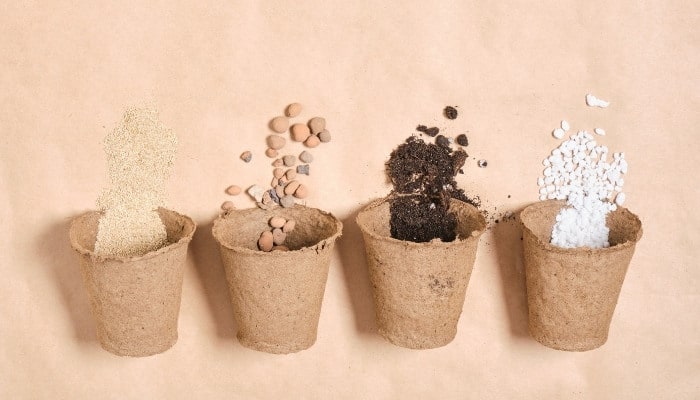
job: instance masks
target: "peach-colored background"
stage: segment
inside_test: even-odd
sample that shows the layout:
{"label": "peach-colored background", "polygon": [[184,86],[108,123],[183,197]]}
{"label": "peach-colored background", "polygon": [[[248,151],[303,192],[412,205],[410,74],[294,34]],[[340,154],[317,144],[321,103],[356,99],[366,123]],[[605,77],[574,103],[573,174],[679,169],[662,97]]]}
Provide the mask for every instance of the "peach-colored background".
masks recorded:
{"label": "peach-colored background", "polygon": [[[5,2],[0,8],[0,208],[3,235],[0,244],[0,398],[246,398],[358,398],[591,399],[700,398],[700,303],[698,177],[700,7],[695,1],[543,2],[395,2],[260,2],[165,1],[55,2]],[[480,194],[488,207],[515,211],[536,199],[540,159],[558,143],[549,134],[564,117],[577,129],[605,128],[609,134],[599,140],[615,151],[625,151],[631,167],[626,180],[627,206],[642,217],[645,232],[626,278],[606,346],[583,354],[552,351],[528,338],[519,231],[515,223],[495,225],[482,239],[455,341],[437,350],[414,351],[392,346],[377,335],[361,239],[353,218],[361,205],[388,192],[382,169],[388,153],[420,123],[435,124],[454,133],[469,132],[469,155],[490,160],[488,168],[479,169],[471,159],[459,181],[468,192]],[[91,208],[107,177],[100,139],[117,123],[126,105],[155,101],[166,125],[174,128],[182,141],[169,187],[170,207],[193,217],[200,226],[191,247],[184,284],[178,343],[164,354],[142,359],[117,358],[99,348],[76,257],[67,244],[69,218]],[[317,150],[308,182],[313,191],[308,204],[334,212],[347,224],[332,263],[315,347],[290,356],[271,355],[244,349],[237,341],[220,259],[209,229],[228,184],[268,183],[270,170],[263,153],[268,121],[293,100],[306,105],[304,116],[325,115],[335,140]],[[588,91],[613,102],[607,110],[585,107],[584,96]],[[439,113],[447,104],[459,105],[460,118],[447,122]],[[248,148],[256,154],[246,165],[237,156]],[[234,199],[240,208],[252,205],[244,196]]]}

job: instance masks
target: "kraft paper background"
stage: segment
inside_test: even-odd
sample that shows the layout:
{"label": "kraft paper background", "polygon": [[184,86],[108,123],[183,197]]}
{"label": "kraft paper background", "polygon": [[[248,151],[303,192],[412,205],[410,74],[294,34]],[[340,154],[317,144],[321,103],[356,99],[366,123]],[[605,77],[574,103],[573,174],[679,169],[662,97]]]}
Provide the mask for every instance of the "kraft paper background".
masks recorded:
{"label": "kraft paper background", "polygon": [[[0,6],[0,329],[0,398],[335,399],[691,399],[700,397],[700,252],[698,171],[700,7],[695,1],[421,2],[262,2],[160,1],[6,2]],[[414,351],[393,346],[377,335],[360,232],[353,219],[360,207],[390,191],[382,171],[389,152],[421,123],[470,136],[469,155],[490,161],[483,170],[471,159],[458,181],[470,193],[480,195],[488,209],[517,210],[536,200],[541,159],[559,143],[550,134],[563,118],[576,130],[602,127],[609,133],[598,141],[626,154],[631,169],[626,179],[627,206],[641,218],[645,229],[623,286],[607,345],[583,354],[549,350],[528,337],[520,235],[517,223],[497,224],[482,237],[455,342],[438,350]],[[93,207],[107,176],[101,140],[116,124],[126,106],[147,101],[157,104],[163,121],[180,135],[180,147],[170,183],[168,207],[193,217],[199,226],[191,247],[184,281],[178,343],[166,353],[145,359],[118,358],[99,348],[77,258],[68,244],[69,219]],[[305,104],[304,117],[325,116],[334,141],[314,150],[308,204],[335,213],[346,225],[332,262],[315,346],[287,357],[245,350],[237,341],[223,270],[210,227],[229,184],[248,185],[270,181],[269,161],[263,154],[268,122],[293,100]],[[612,102],[608,109],[592,109],[584,104],[586,92]],[[459,105],[460,117],[450,122],[440,115],[444,105]],[[249,165],[237,158],[244,149],[255,153]],[[242,195],[234,200],[238,208],[253,205]]]}

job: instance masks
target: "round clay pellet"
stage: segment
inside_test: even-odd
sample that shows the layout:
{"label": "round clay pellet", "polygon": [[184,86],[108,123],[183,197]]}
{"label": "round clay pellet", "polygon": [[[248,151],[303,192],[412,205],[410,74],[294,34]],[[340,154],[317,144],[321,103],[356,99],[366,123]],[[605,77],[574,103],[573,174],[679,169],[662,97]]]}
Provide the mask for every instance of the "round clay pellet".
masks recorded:
{"label": "round clay pellet", "polygon": [[269,148],[265,151],[265,155],[270,158],[274,158],[277,157],[278,153],[278,151],[274,149],[270,148]]}
{"label": "round clay pellet", "polygon": [[277,194],[278,198],[282,199],[285,196],[284,191],[284,187],[282,186],[276,186],[275,189],[275,193]]}
{"label": "round clay pellet", "polygon": [[290,181],[296,178],[297,174],[296,170],[294,169],[288,169],[285,174],[285,177]]}
{"label": "round clay pellet", "polygon": [[315,117],[311,119],[310,119],[308,123],[308,125],[312,134],[317,134],[324,130],[326,125],[326,121],[325,118],[319,117]]}
{"label": "round clay pellet", "polygon": [[288,105],[285,112],[288,117],[295,117],[299,115],[301,113],[302,109],[302,105],[299,103],[293,103]]}
{"label": "round clay pellet", "polygon": [[285,166],[290,167],[295,165],[296,161],[296,157],[292,155],[285,155],[282,159]]}
{"label": "round clay pellet", "polygon": [[258,248],[263,251],[267,252],[271,251],[272,248],[274,244],[273,240],[273,236],[272,232],[268,231],[263,231],[258,241]]}
{"label": "round clay pellet", "polygon": [[222,203],[221,208],[223,210],[228,211],[226,210],[231,210],[235,208],[234,203],[230,201],[226,201]]}
{"label": "round clay pellet", "polygon": [[273,167],[282,167],[284,165],[282,159],[276,159],[272,164]]}
{"label": "round clay pellet", "polygon": [[288,181],[288,179],[284,176],[283,176],[279,178],[279,184],[282,185],[286,184]]}
{"label": "round clay pellet", "polygon": [[320,140],[317,136],[313,135],[311,135],[304,141],[304,145],[310,148],[314,148],[318,146],[320,144]]}
{"label": "round clay pellet", "polygon": [[275,135],[271,135],[267,137],[267,143],[269,148],[276,150],[283,148],[286,143],[286,141],[284,137]]}
{"label": "round clay pellet", "polygon": [[282,168],[278,168],[280,167],[273,169],[273,176],[277,178],[281,178],[285,174],[285,170]]}
{"label": "round clay pellet", "polygon": [[275,228],[272,233],[273,233],[273,243],[276,245],[282,245],[284,242],[286,238],[286,233],[283,232],[281,228]]}
{"label": "round clay pellet", "polygon": [[318,135],[319,140],[324,143],[330,142],[331,140],[331,135],[329,131],[324,129]]}
{"label": "round clay pellet", "polygon": [[297,181],[290,181],[285,187],[283,192],[287,195],[293,195],[300,185],[301,184]]}
{"label": "round clay pellet", "polygon": [[292,140],[299,142],[302,142],[308,138],[310,134],[309,128],[306,125],[299,123],[292,125],[290,131]]}
{"label": "round clay pellet", "polygon": [[277,216],[273,217],[269,220],[269,225],[274,228],[282,228],[285,224],[287,222],[285,218]]}
{"label": "round clay pellet", "polygon": [[289,195],[284,195],[286,196],[280,197],[280,204],[281,206],[286,208],[293,207],[295,203],[295,200],[293,196]]}
{"label": "round clay pellet", "polygon": [[305,185],[301,184],[295,189],[294,196],[301,199],[306,198],[308,195],[308,189]]}
{"label": "round clay pellet", "polygon": [[286,131],[289,127],[289,121],[287,117],[283,116],[280,116],[273,118],[270,123],[270,127],[274,132],[278,133],[282,133]]}
{"label": "round clay pellet", "polygon": [[273,177],[270,184],[273,188],[279,185],[279,179],[275,177]]}
{"label": "round clay pellet", "polygon": [[311,163],[313,160],[313,155],[307,151],[302,151],[298,157],[301,162],[306,163]]}
{"label": "round clay pellet", "polygon": [[252,152],[248,151],[244,151],[240,156],[241,160],[242,160],[247,163],[251,161],[252,159]]}
{"label": "round clay pellet", "polygon": [[242,191],[241,187],[240,187],[236,185],[231,185],[226,189],[226,193],[233,196],[240,194]]}
{"label": "round clay pellet", "polygon": [[287,251],[291,250],[286,246],[284,245],[275,245],[277,246],[273,246],[272,251]]}
{"label": "round clay pellet", "polygon": [[262,199],[262,201],[261,201],[263,205],[271,205],[273,202],[272,198],[269,192],[267,191],[266,190],[263,194]]}
{"label": "round clay pellet", "polygon": [[283,227],[282,228],[283,232],[288,233],[295,229],[295,224],[296,224],[294,220],[287,220]]}

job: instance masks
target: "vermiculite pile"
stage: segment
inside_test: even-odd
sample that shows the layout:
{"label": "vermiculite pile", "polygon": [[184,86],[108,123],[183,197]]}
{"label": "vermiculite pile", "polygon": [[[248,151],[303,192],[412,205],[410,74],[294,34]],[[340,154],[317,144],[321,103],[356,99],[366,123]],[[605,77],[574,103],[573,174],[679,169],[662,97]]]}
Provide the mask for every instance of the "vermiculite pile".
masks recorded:
{"label": "vermiculite pile", "polygon": [[99,224],[95,246],[96,254],[125,257],[142,255],[161,247],[167,243],[166,230],[156,210],[164,204],[165,182],[170,173],[176,151],[177,139],[176,135],[159,121],[158,112],[150,108],[128,108],[125,113],[121,122],[104,140],[104,148],[107,156],[109,179],[109,186],[105,188],[97,201],[98,208],[104,212]]}
{"label": "vermiculite pile", "polygon": [[[540,200],[552,199],[567,200],[567,207],[562,208],[556,218],[556,222],[553,227],[551,243],[562,248],[586,247],[601,248],[609,246],[608,238],[609,230],[606,225],[606,215],[624,203],[625,195],[622,191],[624,180],[622,175],[627,173],[628,166],[623,153],[613,153],[612,161],[608,159],[608,148],[597,144],[592,135],[585,131],[579,131],[552,151],[551,155],[543,160],[544,176],[538,179]],[[561,138],[570,127],[566,121],[562,121],[562,127],[554,130],[553,134],[555,138]],[[595,107],[606,107],[608,103],[596,98]],[[591,106],[593,96],[589,95],[586,99]],[[601,128],[596,128],[596,133],[604,132]]]}

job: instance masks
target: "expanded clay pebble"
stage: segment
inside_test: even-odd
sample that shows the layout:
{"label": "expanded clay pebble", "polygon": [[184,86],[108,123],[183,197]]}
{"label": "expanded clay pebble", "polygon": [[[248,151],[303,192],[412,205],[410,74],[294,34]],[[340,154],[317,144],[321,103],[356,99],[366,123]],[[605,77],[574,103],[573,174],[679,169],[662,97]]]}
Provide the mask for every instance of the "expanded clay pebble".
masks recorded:
{"label": "expanded clay pebble", "polygon": [[272,166],[275,167],[280,167],[284,166],[284,163],[282,159],[277,159],[273,161]]}
{"label": "expanded clay pebble", "polygon": [[457,136],[456,141],[458,145],[465,147],[469,144],[467,136],[465,134],[461,134]]}
{"label": "expanded clay pebble", "polygon": [[318,136],[320,142],[325,143],[330,142],[331,140],[331,135],[329,131],[324,129],[324,130],[319,133]]}
{"label": "expanded clay pebble", "polygon": [[273,243],[276,245],[282,245],[286,239],[286,233],[280,228],[276,228],[272,231],[273,237]]}
{"label": "expanded clay pebble", "polygon": [[448,119],[453,120],[457,118],[458,114],[458,112],[456,108],[451,106],[446,106],[444,109],[444,116]]}
{"label": "expanded clay pebble", "polygon": [[292,103],[287,106],[286,111],[286,115],[289,117],[296,117],[301,113],[302,109],[302,105],[299,103]]}
{"label": "expanded clay pebble", "polygon": [[300,174],[307,175],[308,177],[310,170],[309,172],[310,167],[308,164],[304,164],[302,165],[298,165],[296,168],[297,173]]}
{"label": "expanded clay pebble", "polygon": [[258,248],[262,251],[268,252],[272,250],[274,244],[273,239],[273,233],[269,231],[265,231],[263,232],[262,232],[258,241]]}
{"label": "expanded clay pebble", "polygon": [[226,193],[233,196],[239,195],[242,191],[242,190],[239,186],[235,185],[231,185],[226,189]]}
{"label": "expanded clay pebble", "polygon": [[266,156],[270,158],[274,158],[278,156],[278,151],[274,149],[270,148],[268,148],[265,153]]}
{"label": "expanded clay pebble", "polygon": [[303,199],[307,197],[308,195],[308,190],[306,186],[302,184],[300,184],[294,193],[294,196],[300,199]]}
{"label": "expanded clay pebble", "polygon": [[298,123],[293,125],[292,125],[290,129],[292,141],[303,142],[309,137],[310,133],[311,134],[308,126],[304,124]]}
{"label": "expanded clay pebble", "polygon": [[251,161],[252,159],[252,153],[249,151],[244,151],[240,156],[241,160],[242,160],[247,163]]}
{"label": "expanded clay pebble", "polygon": [[296,170],[294,169],[288,169],[285,174],[286,179],[291,181],[292,180],[296,178],[297,174]]}
{"label": "expanded clay pebble", "polygon": [[293,196],[289,195],[284,195],[286,196],[280,197],[280,204],[281,206],[286,208],[293,207],[295,203],[295,200]]}
{"label": "expanded clay pebble", "polygon": [[270,226],[274,228],[282,228],[285,224],[287,221],[285,218],[277,216],[270,218],[269,223]]}
{"label": "expanded clay pebble", "polygon": [[285,196],[284,191],[284,185],[279,185],[274,188],[277,196],[280,200],[280,204],[281,203],[281,199]]}
{"label": "expanded clay pebble", "polygon": [[270,196],[274,203],[279,204],[280,200],[280,199],[274,187],[266,192],[270,194]]}
{"label": "expanded clay pebble", "polygon": [[297,181],[293,180],[294,181],[291,181],[285,186],[284,191],[285,195],[293,195],[297,189],[300,185],[301,184]]}
{"label": "expanded clay pebble", "polygon": [[283,226],[282,229],[283,232],[288,233],[294,230],[296,223],[294,220],[287,220]]}
{"label": "expanded clay pebble", "polygon": [[275,187],[279,185],[279,178],[275,177],[273,177],[271,181],[270,186],[274,188]]}
{"label": "expanded clay pebble", "polygon": [[282,133],[286,131],[289,127],[289,121],[287,117],[282,116],[278,116],[278,117],[273,118],[270,123],[270,127],[274,132],[278,133]]}
{"label": "expanded clay pebble", "polygon": [[308,125],[312,134],[315,135],[319,133],[324,130],[326,125],[326,121],[325,118],[319,117],[314,117],[308,121]]}
{"label": "expanded clay pebble", "polygon": [[317,136],[313,135],[311,135],[304,141],[304,145],[310,148],[314,148],[318,146],[320,144],[320,140]]}
{"label": "expanded clay pebble", "polygon": [[289,247],[288,247],[284,245],[277,245],[272,247],[272,251],[288,251],[290,250]]}
{"label": "expanded clay pebble", "polygon": [[229,210],[234,209],[235,207],[232,201],[226,201],[222,203],[221,208],[221,209],[226,211]]}
{"label": "expanded clay pebble", "polygon": [[285,170],[282,168],[274,168],[273,172],[273,176],[276,178],[280,178],[285,175]]}
{"label": "expanded clay pebble", "polygon": [[286,155],[282,158],[284,166],[290,167],[294,166],[296,162],[296,157],[293,155]]}
{"label": "expanded clay pebble", "polygon": [[274,150],[278,150],[284,147],[286,143],[286,141],[284,137],[276,135],[271,135],[267,137],[267,144],[269,148]]}
{"label": "expanded clay pebble", "polygon": [[306,163],[311,163],[313,160],[313,155],[307,151],[302,151],[298,157],[301,162]]}

